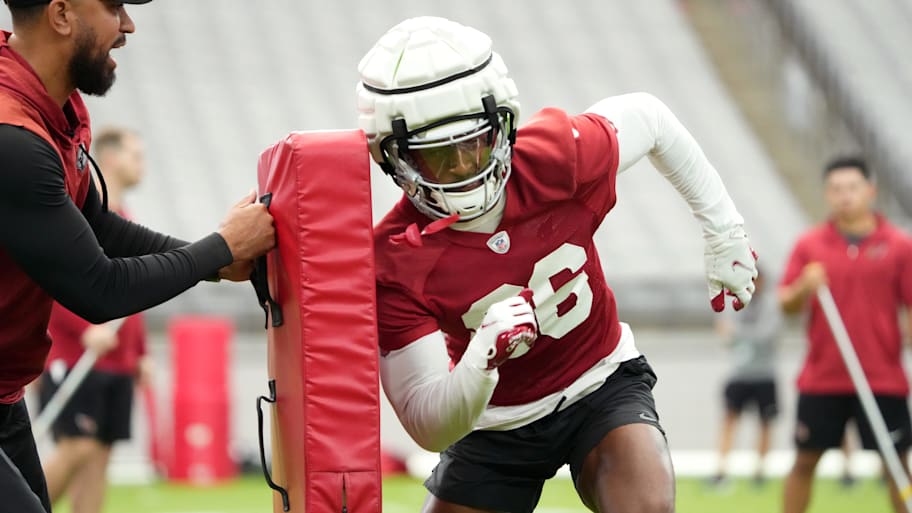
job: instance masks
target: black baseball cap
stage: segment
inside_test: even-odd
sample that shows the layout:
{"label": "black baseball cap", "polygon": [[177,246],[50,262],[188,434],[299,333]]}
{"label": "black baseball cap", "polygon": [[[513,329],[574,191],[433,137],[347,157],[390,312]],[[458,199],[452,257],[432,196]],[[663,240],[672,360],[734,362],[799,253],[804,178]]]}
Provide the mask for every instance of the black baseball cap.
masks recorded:
{"label": "black baseball cap", "polygon": [[[46,4],[50,2],[50,0],[4,0],[9,6],[14,7],[26,7],[39,5]],[[144,4],[149,2],[153,0],[119,0],[124,3],[129,4]]]}

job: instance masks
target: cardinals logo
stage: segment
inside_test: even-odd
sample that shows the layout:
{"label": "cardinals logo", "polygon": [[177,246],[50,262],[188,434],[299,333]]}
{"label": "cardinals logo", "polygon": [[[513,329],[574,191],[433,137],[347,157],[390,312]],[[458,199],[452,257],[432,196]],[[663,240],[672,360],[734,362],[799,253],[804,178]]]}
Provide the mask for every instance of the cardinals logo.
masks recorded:
{"label": "cardinals logo", "polygon": [[508,233],[505,231],[500,231],[492,236],[487,242],[488,247],[494,252],[498,254],[506,254],[510,248],[510,239]]}
{"label": "cardinals logo", "polygon": [[876,260],[884,258],[887,254],[888,250],[888,247],[886,243],[881,242],[873,245],[867,248],[865,252],[865,257],[872,260]]}

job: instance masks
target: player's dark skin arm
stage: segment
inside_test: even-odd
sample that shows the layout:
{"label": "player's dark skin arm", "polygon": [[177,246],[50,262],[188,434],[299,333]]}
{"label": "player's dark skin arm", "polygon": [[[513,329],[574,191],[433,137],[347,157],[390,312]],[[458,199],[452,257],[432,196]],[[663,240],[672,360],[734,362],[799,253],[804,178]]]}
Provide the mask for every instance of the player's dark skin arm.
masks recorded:
{"label": "player's dark skin arm", "polygon": [[92,189],[81,212],[70,199],[65,188],[64,175],[58,156],[46,141],[26,130],[8,125],[0,125],[0,251],[6,252],[29,276],[62,305],[91,322],[98,323],[132,314],[166,301],[208,277],[216,276],[219,269],[232,263],[232,255],[224,239],[217,232],[191,244],[159,234],[102,209],[97,193]]}

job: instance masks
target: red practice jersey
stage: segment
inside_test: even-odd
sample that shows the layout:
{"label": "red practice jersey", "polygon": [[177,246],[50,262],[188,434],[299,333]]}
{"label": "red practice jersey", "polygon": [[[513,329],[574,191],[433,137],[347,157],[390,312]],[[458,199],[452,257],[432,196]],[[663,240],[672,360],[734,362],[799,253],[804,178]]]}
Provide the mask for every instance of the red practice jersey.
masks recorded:
{"label": "red practice jersey", "polygon": [[[137,373],[139,360],[146,352],[146,336],[142,314],[135,314],[126,318],[117,333],[118,345],[103,355],[94,364],[93,369],[119,374],[133,375]],[[63,360],[68,368],[72,368],[85,351],[82,341],[83,332],[92,325],[74,313],[59,304],[54,302],[48,330],[53,342],[46,363],[46,369],[56,360]]]}
{"label": "red practice jersey", "polygon": [[[799,277],[806,264],[821,261],[826,271],[830,288],[856,352],[874,393],[886,395],[907,395],[909,387],[902,365],[902,344],[898,313],[901,306],[912,304],[912,240],[882,217],[878,217],[878,225],[875,231],[858,244],[852,244],[829,222],[815,227],[800,238],[792,252],[781,285],[789,285]],[[809,344],[807,356],[798,379],[798,388],[802,393],[836,394],[854,393],[854,387],[819,303],[814,295],[810,300],[807,333]]]}
{"label": "red practice jersey", "polygon": [[404,197],[378,225],[375,231],[379,330],[381,351],[393,351],[439,329],[445,333],[451,362],[458,362],[489,306],[530,287],[541,334],[533,348],[523,357],[509,360],[499,368],[500,378],[490,404],[502,406],[525,404],[565,388],[617,346],[621,333],[613,293],[606,284],[592,235],[616,202],[615,183],[618,164],[617,136],[611,123],[594,113],[571,117],[558,109],[544,109],[519,130],[513,150],[512,174],[506,185],[506,204],[502,221],[493,234],[445,230],[422,237],[420,246],[390,240],[413,223],[422,228],[431,222]]}

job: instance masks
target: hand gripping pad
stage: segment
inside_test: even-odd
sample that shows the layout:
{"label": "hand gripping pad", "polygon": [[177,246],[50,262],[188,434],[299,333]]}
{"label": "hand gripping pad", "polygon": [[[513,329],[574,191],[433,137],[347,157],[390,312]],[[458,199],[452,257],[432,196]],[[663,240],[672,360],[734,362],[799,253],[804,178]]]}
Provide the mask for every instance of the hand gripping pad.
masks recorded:
{"label": "hand gripping pad", "polygon": [[[379,396],[375,285],[368,146],[362,131],[295,132],[262,153],[258,167],[259,194],[272,193],[270,210],[275,220],[278,247],[268,256],[268,283],[272,296],[280,306],[284,317],[282,326],[268,328],[269,377],[275,381],[276,401],[272,416],[273,479],[288,490],[290,511],[314,513],[373,513],[381,510]],[[276,513],[284,509],[277,493],[273,504]]]}

